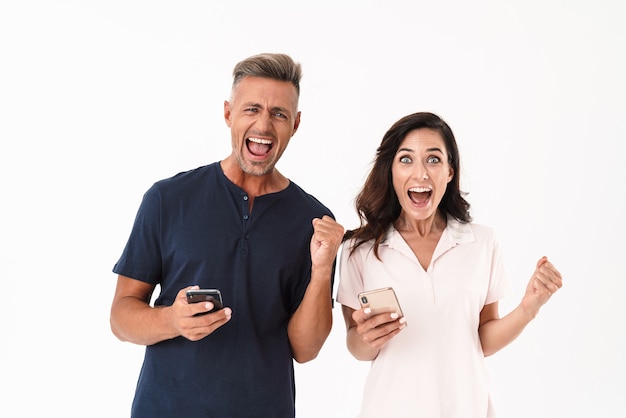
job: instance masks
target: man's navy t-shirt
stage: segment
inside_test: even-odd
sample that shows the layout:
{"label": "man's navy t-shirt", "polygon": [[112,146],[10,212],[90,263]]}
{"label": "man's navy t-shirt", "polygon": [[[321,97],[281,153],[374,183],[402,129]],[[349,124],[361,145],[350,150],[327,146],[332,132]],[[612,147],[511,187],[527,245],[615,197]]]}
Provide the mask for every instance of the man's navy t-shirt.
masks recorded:
{"label": "man's navy t-shirt", "polygon": [[329,209],[292,182],[285,190],[257,197],[250,213],[247,193],[226,179],[218,162],[155,183],[144,195],[130,237],[121,257],[113,269],[115,273],[160,286],[161,291],[154,305],[170,306],[181,288],[192,285],[221,289],[224,305],[232,309],[232,319],[206,338],[195,342],[179,337],[146,347],[145,356],[138,382],[132,409],[133,417],[294,417],[295,386],[292,355],[287,334],[288,321],[301,302],[311,275],[310,243],[313,218],[332,214]]}

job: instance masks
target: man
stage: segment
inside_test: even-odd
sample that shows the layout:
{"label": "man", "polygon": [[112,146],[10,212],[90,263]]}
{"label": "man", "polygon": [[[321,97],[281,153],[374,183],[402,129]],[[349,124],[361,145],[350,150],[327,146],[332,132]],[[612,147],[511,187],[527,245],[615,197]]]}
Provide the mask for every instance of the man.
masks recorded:
{"label": "man", "polygon": [[[285,54],[260,54],[246,59],[235,65],[231,98],[224,102],[224,118],[231,131],[232,151],[227,158],[155,183],[145,194],[127,244],[113,271],[119,275],[111,310],[111,329],[120,340],[147,346],[132,407],[132,417],[293,417],[295,392],[293,360],[302,363],[315,358],[329,334],[332,323],[332,290],[335,260],[344,230],[335,220],[331,211],[279,172],[275,166],[301,123],[298,108],[301,67]],[[218,288],[222,294],[225,308],[214,312],[197,316],[214,308],[211,302],[191,304],[186,301],[186,290],[197,288]],[[153,308],[149,302],[157,284],[161,287]]]}

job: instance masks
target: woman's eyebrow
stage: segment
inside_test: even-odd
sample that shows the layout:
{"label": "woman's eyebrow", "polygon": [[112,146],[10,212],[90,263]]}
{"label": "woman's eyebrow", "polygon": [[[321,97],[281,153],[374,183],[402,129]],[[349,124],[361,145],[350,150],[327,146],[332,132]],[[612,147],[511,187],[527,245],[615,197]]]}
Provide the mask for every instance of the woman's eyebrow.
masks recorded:
{"label": "woman's eyebrow", "polygon": [[[432,152],[439,152],[443,154],[443,152],[440,148],[436,147],[431,147],[433,148],[429,148],[425,151]],[[399,149],[398,149],[397,153],[402,152],[415,152],[413,149],[409,148],[401,148]]]}

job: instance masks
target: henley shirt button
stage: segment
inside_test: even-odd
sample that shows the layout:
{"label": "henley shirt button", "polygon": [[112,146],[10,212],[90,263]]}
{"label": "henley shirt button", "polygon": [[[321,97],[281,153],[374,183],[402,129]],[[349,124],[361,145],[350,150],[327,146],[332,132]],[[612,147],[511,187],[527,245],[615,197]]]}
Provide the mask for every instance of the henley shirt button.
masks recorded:
{"label": "henley shirt button", "polygon": [[243,198],[244,201],[246,201],[250,198],[246,195],[244,195]]}
{"label": "henley shirt button", "polygon": [[249,216],[248,215],[244,215],[243,218],[244,220],[248,220],[249,218]]}

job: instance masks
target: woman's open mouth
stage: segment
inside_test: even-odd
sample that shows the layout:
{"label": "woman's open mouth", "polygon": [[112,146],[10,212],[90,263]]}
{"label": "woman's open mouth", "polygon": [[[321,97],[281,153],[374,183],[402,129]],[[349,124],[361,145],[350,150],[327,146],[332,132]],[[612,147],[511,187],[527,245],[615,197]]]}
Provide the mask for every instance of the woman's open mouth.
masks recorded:
{"label": "woman's open mouth", "polygon": [[413,187],[408,190],[408,196],[411,201],[416,204],[422,204],[426,203],[432,194],[432,189],[429,187]]}

